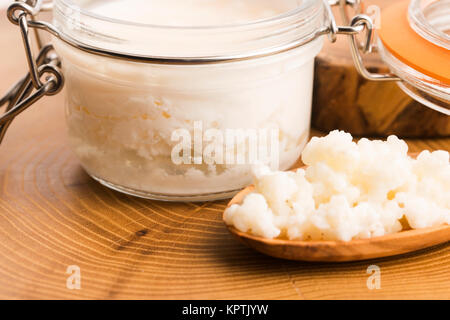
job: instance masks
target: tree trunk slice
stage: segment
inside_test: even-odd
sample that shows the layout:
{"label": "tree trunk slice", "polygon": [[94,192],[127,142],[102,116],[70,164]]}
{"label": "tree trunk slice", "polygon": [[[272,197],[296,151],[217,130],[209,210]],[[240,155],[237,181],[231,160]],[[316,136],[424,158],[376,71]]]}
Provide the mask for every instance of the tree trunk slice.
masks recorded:
{"label": "tree trunk slice", "polygon": [[[0,299],[409,299],[450,299],[450,246],[445,245],[404,256],[367,262],[328,265],[283,261],[267,257],[242,245],[230,235],[221,219],[226,201],[199,204],[181,203],[166,203],[135,198],[117,193],[100,185],[87,176],[68,147],[65,132],[63,94],[52,97],[46,97],[21,115],[14,121],[0,149]],[[27,69],[23,46],[18,28],[8,22],[4,10],[0,15],[0,46],[5,49],[0,52],[0,91],[4,93]],[[442,149],[450,150],[450,139],[408,141],[411,151]],[[381,268],[381,290],[369,290],[367,286],[367,268],[373,263]],[[70,290],[65,286],[69,275],[66,271],[72,264],[81,268],[81,290]]]}
{"label": "tree trunk slice", "polygon": [[[326,131],[337,129],[344,130],[358,136],[386,136],[394,134],[402,137],[417,138],[450,136],[450,117],[426,107],[412,99],[401,90],[395,82],[376,82],[368,81],[359,75],[355,68],[351,57],[348,39],[344,36],[338,36],[337,42],[333,44],[326,40],[324,48],[317,58],[316,63],[312,123],[315,128]],[[365,56],[365,63],[370,71],[383,73],[390,72],[377,53]],[[382,7],[390,2],[386,0],[368,1],[377,4]],[[334,10],[337,18],[340,12]]]}

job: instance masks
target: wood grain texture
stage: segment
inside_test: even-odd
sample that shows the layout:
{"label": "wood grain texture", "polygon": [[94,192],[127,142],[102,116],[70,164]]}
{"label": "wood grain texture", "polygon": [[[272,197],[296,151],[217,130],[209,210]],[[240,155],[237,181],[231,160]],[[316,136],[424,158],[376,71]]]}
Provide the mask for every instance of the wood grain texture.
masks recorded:
{"label": "wood grain texture", "polygon": [[[240,241],[244,244],[264,254],[277,258],[296,261],[323,262],[342,262],[359,261],[393,256],[412,252],[450,242],[450,226],[446,225],[437,227],[406,231],[375,238],[354,240],[346,242],[344,241],[296,241],[281,239],[266,239],[237,230],[234,226],[228,226],[229,231]],[[253,192],[255,187],[252,185],[239,192],[229,203],[227,208],[235,204],[242,204],[246,196]]]}
{"label": "wood grain texture", "polygon": [[[356,70],[351,56],[348,39],[343,36],[339,36],[337,42],[333,44],[326,40],[322,51],[316,59],[313,112],[312,122],[316,128],[326,131],[337,129],[345,130],[359,136],[386,136],[394,134],[404,137],[450,137],[450,117],[425,107],[408,96],[399,88],[395,82],[378,82],[368,81],[361,77]],[[379,54],[375,53],[364,56],[365,62],[370,71],[384,73],[389,72],[388,68],[382,61]],[[374,3],[382,7],[388,5],[393,1],[387,0],[365,0],[366,7]],[[335,14],[338,18],[340,13],[336,9]]]}
{"label": "wood grain texture", "polygon": [[[13,124],[0,148],[0,298],[15,299],[205,299],[303,299],[450,298],[450,247],[446,245],[395,258],[340,264],[319,264],[283,261],[267,257],[242,245],[229,234],[221,219],[227,201],[201,204],[177,203],[171,204],[138,199],[117,193],[100,186],[85,174],[66,144],[63,103],[63,94],[43,100],[25,112]],[[0,51],[0,93],[4,91],[27,69],[17,29],[9,25],[0,12],[0,47],[8,49]],[[450,149],[450,139],[409,141],[412,151],[424,149]],[[81,267],[81,290],[66,289],[66,269],[70,264]],[[371,263],[381,267],[381,290],[368,290],[366,269]]]}

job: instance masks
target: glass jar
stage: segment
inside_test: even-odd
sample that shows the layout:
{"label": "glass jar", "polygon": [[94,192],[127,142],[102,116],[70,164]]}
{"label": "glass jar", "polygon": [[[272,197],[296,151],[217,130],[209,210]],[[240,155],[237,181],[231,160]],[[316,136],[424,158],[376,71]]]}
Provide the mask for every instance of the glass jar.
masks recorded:
{"label": "glass jar", "polygon": [[[225,139],[228,132],[255,134],[260,141],[264,138],[261,129],[273,129],[279,132],[267,132],[269,141],[277,139],[267,150],[277,147],[275,160],[283,171],[294,165],[308,140],[310,125],[314,58],[321,50],[323,39],[319,38],[289,51],[251,60],[209,64],[170,65],[119,60],[83,52],[55,38],[53,42],[56,51],[61,58],[67,94],[66,116],[71,146],[85,169],[93,178],[116,190],[153,199],[200,200],[227,197],[251,182],[249,152],[250,136],[225,144],[222,138],[207,142],[205,135],[218,130]],[[54,10],[54,26],[66,36],[79,43],[121,53],[179,58],[207,56],[245,55],[253,51],[260,51],[311,38],[324,23],[323,2],[303,0],[299,7],[295,1],[280,1],[275,6],[273,1],[253,1],[253,5],[289,9],[277,16],[259,21],[220,26],[167,26],[133,23],[91,13],[89,5],[99,1],[56,0]],[[221,150],[222,154],[231,152],[234,159],[220,159],[210,164],[202,153],[208,145]],[[181,163],[173,158],[174,149],[181,143],[188,143],[186,150]],[[192,140],[187,142],[173,136],[182,129],[187,131]],[[194,150],[194,138],[204,145],[203,150]],[[140,5],[145,11],[145,3],[131,0],[131,5]],[[245,160],[238,164],[238,149]]]}
{"label": "glass jar", "polygon": [[[349,35],[355,67],[366,79],[380,81],[397,81],[406,87],[413,82],[391,61],[398,58],[394,51],[384,50],[388,41],[380,41],[381,52],[395,74],[374,74],[365,68],[360,52],[371,52],[374,27],[370,18],[357,11],[363,7],[359,1],[331,0],[192,0],[188,2],[181,0],[55,0],[50,5],[40,0],[13,3],[8,10],[9,20],[21,28],[30,72],[5,97],[0,104],[9,100],[9,111],[0,118],[0,140],[14,117],[40,97],[57,93],[66,81],[66,114],[70,143],[81,164],[92,177],[110,188],[133,195],[159,200],[198,201],[228,198],[250,182],[251,165],[266,163],[277,169],[286,170],[296,163],[309,137],[314,58],[322,48],[324,34],[333,42],[339,34]],[[51,34],[53,46],[43,46],[37,59],[33,57],[28,28],[45,30]],[[347,6],[353,6],[357,14],[346,26],[337,26],[329,6],[340,4],[345,17]],[[439,105],[431,98],[426,101],[434,108],[447,113],[450,99],[444,94]],[[52,24],[37,19],[37,14],[45,9],[53,12]],[[440,80],[431,84],[445,89],[448,84]],[[429,85],[423,91],[431,92],[430,83],[419,76],[419,80]],[[365,33],[365,40],[361,44],[357,35]]]}
{"label": "glass jar", "polygon": [[385,9],[382,15],[381,28],[378,33],[380,37],[378,44],[383,60],[403,81],[397,83],[405,92],[416,100],[429,107],[450,115],[449,103],[450,99],[450,0],[401,0]]}

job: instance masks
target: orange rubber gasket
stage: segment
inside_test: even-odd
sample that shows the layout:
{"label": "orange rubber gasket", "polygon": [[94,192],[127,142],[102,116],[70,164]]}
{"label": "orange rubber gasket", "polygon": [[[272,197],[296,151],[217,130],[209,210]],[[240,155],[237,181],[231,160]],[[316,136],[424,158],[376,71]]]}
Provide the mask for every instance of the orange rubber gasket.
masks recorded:
{"label": "orange rubber gasket", "polygon": [[440,81],[447,85],[450,85],[450,51],[432,43],[423,38],[413,30],[409,23],[408,14],[409,0],[403,0],[391,5],[383,10],[381,14],[381,27],[377,32],[383,44],[388,51],[398,59],[407,65],[423,74]]}

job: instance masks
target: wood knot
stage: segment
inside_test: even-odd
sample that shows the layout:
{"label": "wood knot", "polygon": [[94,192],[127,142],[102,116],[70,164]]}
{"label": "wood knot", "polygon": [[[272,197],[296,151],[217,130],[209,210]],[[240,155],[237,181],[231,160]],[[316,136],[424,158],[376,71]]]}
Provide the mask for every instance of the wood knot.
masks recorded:
{"label": "wood knot", "polygon": [[142,237],[146,235],[147,235],[147,234],[149,230],[147,229],[144,229],[140,230],[136,232],[135,233],[136,236],[138,237]]}

